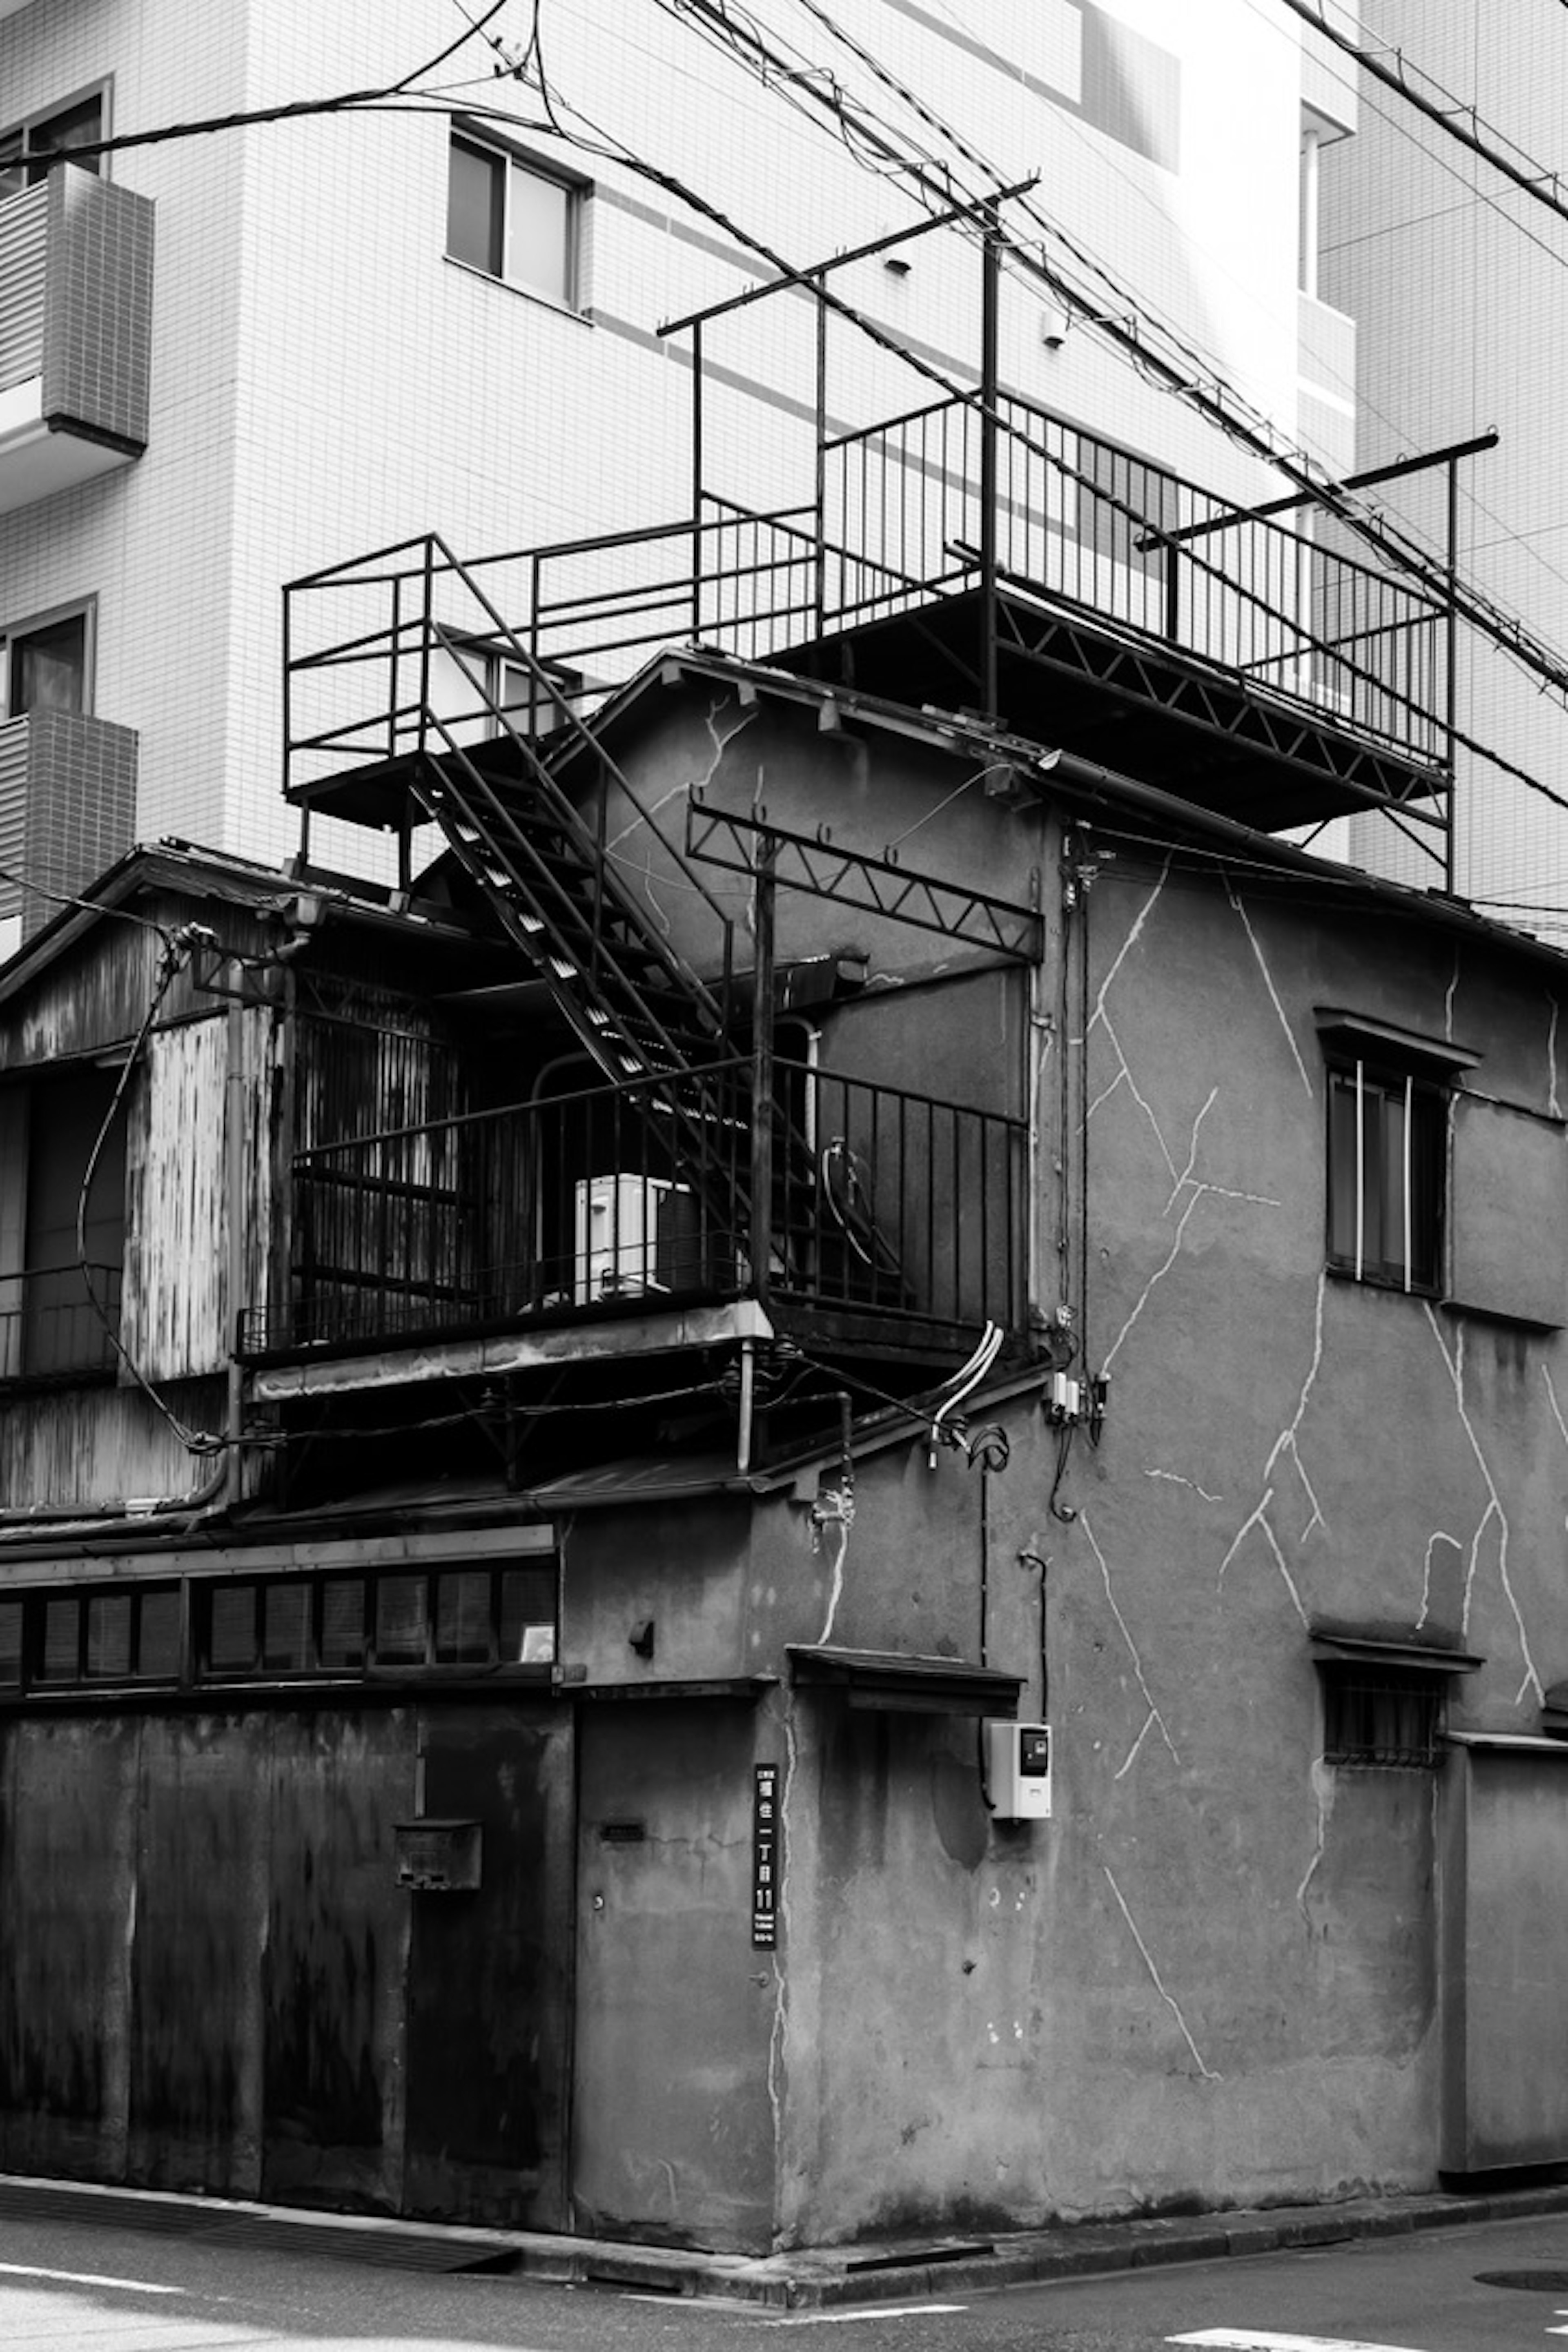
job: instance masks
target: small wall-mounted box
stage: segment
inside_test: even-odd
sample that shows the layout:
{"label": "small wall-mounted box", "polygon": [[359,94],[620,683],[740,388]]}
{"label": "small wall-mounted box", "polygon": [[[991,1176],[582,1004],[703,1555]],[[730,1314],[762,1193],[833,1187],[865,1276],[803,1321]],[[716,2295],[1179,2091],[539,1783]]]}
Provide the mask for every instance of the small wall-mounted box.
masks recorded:
{"label": "small wall-mounted box", "polygon": [[1052,1757],[1050,1727],[1045,1724],[987,1718],[984,1722],[985,1793],[994,1817],[1013,1821],[1047,1820],[1052,1816]]}
{"label": "small wall-mounted box", "polygon": [[397,1885],[415,1892],[476,1892],[481,1885],[482,1826],[474,1821],[427,1818],[394,1825]]}

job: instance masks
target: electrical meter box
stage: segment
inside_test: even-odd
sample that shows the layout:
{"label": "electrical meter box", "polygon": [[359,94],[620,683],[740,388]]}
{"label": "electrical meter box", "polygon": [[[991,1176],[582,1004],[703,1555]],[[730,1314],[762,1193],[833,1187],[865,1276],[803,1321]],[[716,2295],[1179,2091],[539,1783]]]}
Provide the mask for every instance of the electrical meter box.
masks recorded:
{"label": "electrical meter box", "polygon": [[1050,1727],[1046,1724],[988,1719],[984,1723],[985,1788],[992,1814],[998,1819],[1020,1821],[1045,1820],[1052,1817],[1052,1754]]}

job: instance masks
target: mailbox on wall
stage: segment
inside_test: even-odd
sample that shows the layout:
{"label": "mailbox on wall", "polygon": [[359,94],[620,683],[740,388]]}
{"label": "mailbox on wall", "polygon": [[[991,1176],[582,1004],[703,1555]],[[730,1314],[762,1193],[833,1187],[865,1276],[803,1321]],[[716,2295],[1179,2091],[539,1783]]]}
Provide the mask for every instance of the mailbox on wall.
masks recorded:
{"label": "mailbox on wall", "polygon": [[452,1893],[478,1891],[481,1884],[482,1834],[480,1823],[468,1820],[426,1818],[394,1825],[397,1885],[419,1893]]}

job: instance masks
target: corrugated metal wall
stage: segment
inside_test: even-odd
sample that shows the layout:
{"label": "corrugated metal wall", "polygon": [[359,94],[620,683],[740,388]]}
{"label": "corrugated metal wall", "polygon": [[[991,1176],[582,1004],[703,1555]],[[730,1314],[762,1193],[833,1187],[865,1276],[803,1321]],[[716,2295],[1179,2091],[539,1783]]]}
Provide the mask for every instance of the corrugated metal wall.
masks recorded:
{"label": "corrugated metal wall", "polygon": [[[5,1730],[0,1771],[0,2168],[170,2189],[554,2227],[562,2225],[571,1846],[571,1719],[546,1702],[13,1717]],[[395,1824],[414,1815],[421,1756],[437,1793],[483,1823],[482,1885],[471,1895],[412,1895],[395,1883]]]}

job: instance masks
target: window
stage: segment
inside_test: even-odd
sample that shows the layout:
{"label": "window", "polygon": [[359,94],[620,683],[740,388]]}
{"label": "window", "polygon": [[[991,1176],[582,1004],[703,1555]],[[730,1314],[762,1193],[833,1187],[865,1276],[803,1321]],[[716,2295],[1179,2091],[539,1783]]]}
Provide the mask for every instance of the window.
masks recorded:
{"label": "window", "polygon": [[379,1576],[296,1576],[216,1582],[198,1591],[197,1671],[206,1680],[242,1681],[328,1675],[363,1675],[369,1667],[405,1671],[467,1667],[489,1672],[504,1666],[548,1666],[554,1655],[555,1583],[552,1563],[521,1568],[461,1567],[427,1573],[397,1571]]}
{"label": "window", "polygon": [[89,616],[85,609],[12,631],[0,641],[5,650],[5,710],[13,719],[38,709],[81,715],[89,707]]}
{"label": "window", "polygon": [[1329,1070],[1329,1261],[1358,1280],[1428,1293],[1438,1288],[1446,1127],[1446,1092],[1429,1081],[1377,1070],[1358,1060],[1352,1066]]}
{"label": "window", "polygon": [[145,1684],[275,1686],[329,1678],[363,1683],[379,1668],[399,1684],[410,1674],[452,1677],[514,1674],[522,1684],[546,1683],[556,1654],[556,1569],[552,1556],[534,1553],[525,1565],[466,1564],[423,1572],[307,1572],[45,1589],[9,1594],[0,1602],[0,1692],[9,1700],[71,1698]]}
{"label": "window", "polygon": [[1415,1669],[1346,1664],[1323,1669],[1324,1722],[1323,1761],[1335,1766],[1375,1766],[1390,1769],[1431,1769],[1440,1760],[1439,1738],[1444,1727],[1446,1689],[1444,1679]]}
{"label": "window", "polygon": [[[117,1328],[125,1244],[126,1133],[123,1106],[105,1129],[120,1073],[90,1068],[0,1090],[0,1379],[72,1379],[113,1373],[118,1360],[111,1333]],[[96,1147],[98,1152],[86,1214],[86,1271],[79,1252],[78,1211],[83,1181]]]}
{"label": "window", "polygon": [[450,146],[447,251],[450,258],[568,309],[578,306],[578,251],[583,185],[545,170],[508,150],[456,131]]}
{"label": "window", "polygon": [[1358,1281],[1431,1296],[1442,1286],[1449,1105],[1456,1074],[1479,1058],[1466,1047],[1351,1013],[1319,1008],[1316,1014],[1327,1066],[1327,1263]]}
{"label": "window", "polygon": [[1451,1678],[1478,1671],[1484,1660],[1474,1654],[1407,1638],[1394,1639],[1368,1631],[1321,1626],[1314,1632],[1310,1646],[1323,1692],[1323,1761],[1330,1765],[1414,1769],[1432,1769],[1440,1762]]}
{"label": "window", "polygon": [[179,1587],[152,1585],[44,1594],[5,1602],[0,1625],[0,1685],[29,1685],[43,1689],[178,1681],[182,1656],[182,1620]]}
{"label": "window", "polygon": [[[105,135],[105,94],[100,89],[48,113],[36,116],[0,133],[0,202],[41,181],[54,163],[80,146],[100,141]],[[81,167],[98,173],[101,160],[94,154],[80,158]]]}

